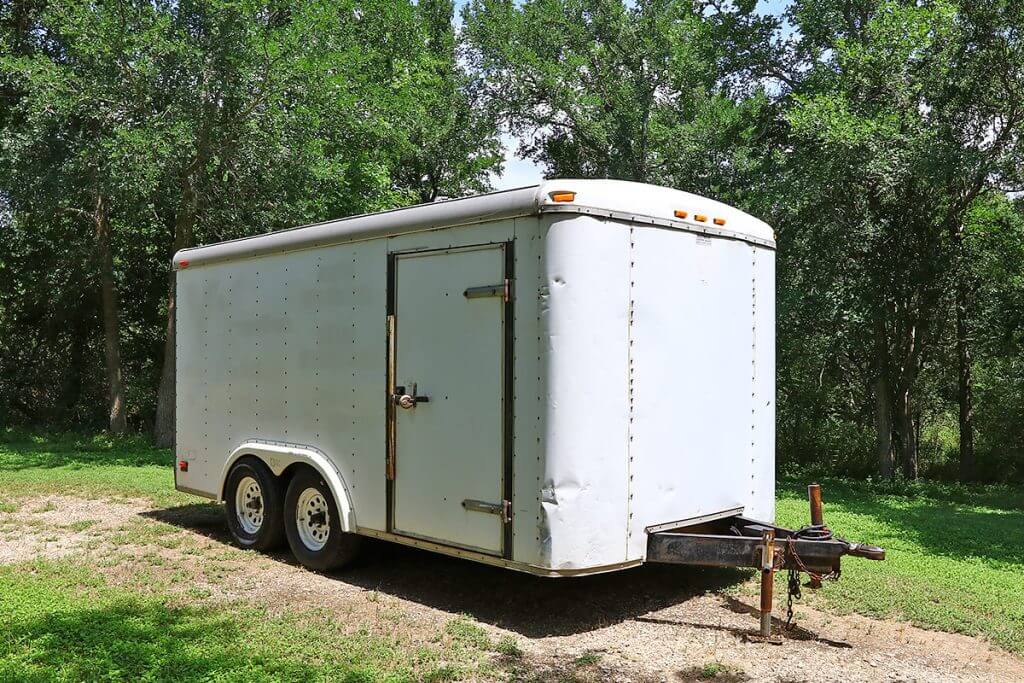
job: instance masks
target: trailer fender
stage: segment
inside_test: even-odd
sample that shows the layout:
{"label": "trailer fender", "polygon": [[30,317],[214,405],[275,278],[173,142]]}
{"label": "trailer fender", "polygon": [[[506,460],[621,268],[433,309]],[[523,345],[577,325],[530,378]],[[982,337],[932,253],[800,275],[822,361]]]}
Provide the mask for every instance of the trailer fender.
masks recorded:
{"label": "trailer fender", "polygon": [[334,496],[341,518],[342,530],[346,532],[355,532],[357,528],[352,500],[347,484],[335,465],[322,451],[310,446],[291,444],[270,443],[258,441],[247,441],[233,450],[226,463],[221,474],[218,501],[223,501],[223,491],[230,469],[239,458],[250,455],[257,457],[265,463],[275,475],[280,476],[286,468],[295,463],[302,463],[311,467],[324,477]]}

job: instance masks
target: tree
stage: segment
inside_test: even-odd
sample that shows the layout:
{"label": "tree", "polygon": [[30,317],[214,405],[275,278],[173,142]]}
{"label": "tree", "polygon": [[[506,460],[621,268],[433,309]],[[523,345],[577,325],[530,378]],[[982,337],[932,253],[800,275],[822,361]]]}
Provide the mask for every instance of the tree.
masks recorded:
{"label": "tree", "polygon": [[[167,183],[176,199],[171,253],[195,243],[197,224],[207,239],[220,239],[399,205],[487,188],[487,175],[501,160],[493,119],[473,108],[472,90],[455,62],[450,3],[426,2],[417,5],[389,2],[288,5],[257,14],[232,2],[182,2],[174,8],[175,41],[179,46],[168,108],[184,133]],[[166,336],[154,431],[158,445],[171,445],[174,431],[175,288],[173,271],[169,275]]]}
{"label": "tree", "polygon": [[546,165],[549,175],[576,177],[607,177],[666,184],[720,195],[736,186],[735,175],[742,170],[740,146],[766,102],[757,84],[750,82],[751,69],[763,62],[763,47],[777,24],[773,19],[754,14],[752,1],[724,9],[722,3],[651,0],[629,4],[616,0],[530,0],[522,4],[506,0],[474,0],[464,12],[470,62],[494,102],[499,103],[508,128],[524,141],[520,152]]}
{"label": "tree", "polygon": [[483,192],[490,189],[489,174],[500,170],[503,155],[494,105],[486,101],[483,83],[466,72],[459,63],[460,49],[453,24],[454,0],[420,0],[416,6],[417,21],[422,41],[423,63],[420,92],[408,122],[409,135],[398,166],[398,181],[404,186],[415,189],[421,202],[430,202],[442,197],[455,197],[471,192]]}
{"label": "tree", "polygon": [[1018,182],[1022,150],[1019,142],[1024,105],[1022,44],[1011,27],[1020,25],[1022,14],[1018,3],[995,3],[980,9],[972,3],[836,2],[795,2],[788,14],[799,31],[783,61],[793,68],[785,83],[792,103],[786,115],[794,148],[792,165],[802,182],[794,185],[814,198],[799,205],[813,208],[792,224],[819,226],[826,241],[844,244],[859,266],[851,279],[850,305],[870,331],[875,381],[877,452],[882,475],[891,475],[893,450],[900,456],[905,477],[918,476],[914,386],[945,321],[947,291],[955,289],[960,371],[961,453],[971,459],[971,401],[967,322],[969,306],[960,246],[967,212],[984,190]]}
{"label": "tree", "polygon": [[153,109],[148,77],[159,54],[160,18],[152,6],[110,7],[73,2],[30,12],[19,17],[12,40],[18,48],[0,62],[13,102],[5,105],[4,188],[13,212],[42,215],[68,230],[89,229],[93,235],[92,265],[100,296],[109,406],[109,428],[116,433],[127,430],[126,392],[121,350],[121,321],[116,269],[115,234],[119,228],[130,229],[121,220],[135,210],[138,196],[145,196],[160,163],[159,149],[147,124]]}
{"label": "tree", "polygon": [[[110,428],[122,431],[129,415],[135,425],[152,424],[162,445],[174,434],[174,281],[168,270],[173,252],[196,243],[231,238],[488,187],[488,174],[501,162],[494,121],[472,105],[476,87],[458,67],[449,4],[378,1],[315,3],[210,0],[102,5],[84,2],[50,4],[42,0],[1,5],[0,130],[3,267],[12,276],[0,285],[0,367],[15,369],[2,380],[18,388],[0,402],[28,421],[67,420],[90,410],[96,381],[110,394]],[[63,309],[55,301],[73,300],[85,229],[92,255],[84,278],[102,305]],[[105,348],[106,379],[79,373],[64,360],[68,348],[87,365],[94,348]],[[66,277],[48,289],[37,276],[43,264]],[[21,334],[39,341],[34,348],[5,343]],[[103,345],[95,346],[90,325],[99,320]],[[66,398],[78,408],[61,410]]]}

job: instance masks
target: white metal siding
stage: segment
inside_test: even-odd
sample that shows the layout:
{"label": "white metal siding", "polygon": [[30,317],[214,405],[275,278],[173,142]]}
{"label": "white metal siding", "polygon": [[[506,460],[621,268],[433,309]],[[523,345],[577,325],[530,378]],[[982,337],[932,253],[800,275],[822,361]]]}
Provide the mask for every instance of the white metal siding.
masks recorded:
{"label": "white metal siding", "polygon": [[754,388],[752,398],[753,421],[751,431],[752,486],[747,515],[757,520],[774,521],[775,511],[775,408],[776,348],[775,289],[775,251],[767,249],[750,247],[755,270],[751,285],[754,292]]}
{"label": "white metal siding", "polygon": [[386,260],[384,239],[219,264],[178,272],[177,456],[190,461],[188,473],[178,473],[179,485],[215,494],[227,455],[246,440],[257,439],[313,446],[332,457],[349,487],[360,526],[383,529],[384,423],[383,390]]}
{"label": "white metal siding", "polygon": [[631,444],[630,558],[644,555],[646,546],[645,527],[742,506],[750,513],[771,512],[774,445],[769,435],[774,417],[773,381],[765,373],[774,372],[773,352],[763,334],[755,334],[757,324],[765,325],[773,307],[774,287],[770,267],[771,252],[742,242],[653,228],[632,227],[633,320],[631,327],[632,407]]}
{"label": "white metal siding", "polygon": [[628,269],[629,231],[624,226],[584,216],[553,219],[547,237],[545,258],[546,280],[541,296],[542,322],[546,342],[545,465],[542,493],[542,561],[555,568],[570,569],[619,563],[625,561],[627,500],[628,378]]}
{"label": "white metal siding", "polygon": [[537,217],[515,219],[514,305],[515,313],[514,373],[513,508],[513,556],[517,561],[541,565],[542,506],[541,495],[543,470],[545,395],[545,366],[543,362],[547,346],[541,335],[541,293],[546,284],[542,260],[547,237]]}

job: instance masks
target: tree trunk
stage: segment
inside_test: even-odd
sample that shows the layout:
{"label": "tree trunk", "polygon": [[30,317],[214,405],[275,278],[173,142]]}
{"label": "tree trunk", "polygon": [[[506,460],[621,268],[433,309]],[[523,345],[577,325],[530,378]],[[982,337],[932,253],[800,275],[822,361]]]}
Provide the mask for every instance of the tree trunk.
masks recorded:
{"label": "tree trunk", "polygon": [[156,446],[163,448],[173,448],[175,443],[175,414],[176,392],[175,388],[176,370],[176,282],[175,273],[172,268],[169,277],[166,330],[164,356],[158,389],[154,429],[154,439]]}
{"label": "tree trunk", "polygon": [[884,319],[879,312],[875,322],[875,379],[874,383],[875,401],[876,456],[879,466],[879,473],[882,478],[891,479],[894,474],[894,466],[892,432],[892,390],[889,379],[889,359],[888,344]]}
{"label": "tree trunk", "polygon": [[[168,292],[167,315],[164,358],[158,390],[156,413],[154,427],[154,440],[158,447],[173,448],[175,441],[176,370],[176,281],[175,272],[172,267],[168,280]],[[192,246],[196,206],[196,196],[190,180],[183,182],[181,204],[175,220],[175,231],[172,255],[181,249]]]}
{"label": "tree trunk", "polygon": [[911,395],[909,388],[901,388],[897,400],[897,414],[900,451],[903,473],[908,480],[916,480],[918,476],[918,452]]}
{"label": "tree trunk", "polygon": [[109,396],[109,430],[116,434],[124,433],[127,429],[125,397],[119,339],[119,310],[114,276],[109,209],[103,194],[98,192],[95,213],[97,258],[101,285],[103,326],[104,330],[104,346]]}
{"label": "tree trunk", "polygon": [[958,361],[959,445],[959,476],[961,481],[969,481],[974,477],[975,467],[974,434],[972,359],[970,343],[970,327],[969,323],[970,299],[969,285],[963,266],[963,256],[962,231],[956,232],[958,244],[958,266],[955,273],[956,281],[956,341]]}
{"label": "tree trunk", "polygon": [[68,342],[68,365],[61,382],[60,397],[58,403],[58,418],[62,425],[70,425],[74,423],[73,412],[81,398],[83,379],[83,362],[87,332],[85,325],[86,320],[80,308],[72,312],[71,337]]}
{"label": "tree trunk", "polygon": [[879,473],[882,478],[891,479],[894,474],[894,462],[892,445],[891,394],[886,374],[879,373],[875,380],[875,407],[876,455],[879,465]]}
{"label": "tree trunk", "polygon": [[966,306],[961,306],[958,300],[956,325],[959,374],[958,400],[959,404],[959,447],[960,453],[959,472],[961,481],[970,481],[975,476],[975,457],[973,433],[973,392],[972,361],[968,331]]}

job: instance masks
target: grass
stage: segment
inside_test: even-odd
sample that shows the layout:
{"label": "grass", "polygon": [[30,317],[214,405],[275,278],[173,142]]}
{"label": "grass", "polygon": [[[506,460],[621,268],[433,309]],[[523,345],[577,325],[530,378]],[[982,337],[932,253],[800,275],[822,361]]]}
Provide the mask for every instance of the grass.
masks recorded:
{"label": "grass", "polygon": [[173,483],[173,457],[168,450],[155,448],[139,437],[112,437],[108,435],[87,436],[78,434],[41,435],[9,428],[0,431],[0,510],[12,504],[12,499],[33,495],[66,494],[94,497],[147,498],[159,505],[167,506],[194,502],[194,498],[175,491]]}
{"label": "grass", "polygon": [[578,666],[593,666],[600,662],[600,654],[593,652],[587,652],[575,658],[574,664]]}
{"label": "grass", "polygon": [[[367,601],[378,607],[380,623],[369,628],[346,622],[344,616],[296,608],[275,616],[250,603],[218,600],[210,596],[229,575],[240,551],[225,545],[203,550],[171,524],[147,519],[136,519],[96,540],[119,550],[0,567],[0,680],[231,680],[450,681],[510,673],[528,678],[536,674],[515,638],[494,638],[468,615],[456,616],[439,629],[435,640],[415,642],[401,636],[401,616],[378,593],[368,592]],[[852,558],[845,561],[843,578],[815,593],[806,590],[804,601],[834,613],[852,612],[909,620],[923,627],[982,636],[1013,652],[1024,655],[1024,493],[1013,487],[865,482],[823,479],[826,521],[842,537],[886,546],[889,559],[880,563]],[[0,531],[24,530],[51,533],[34,513],[46,510],[50,495],[149,499],[157,508],[196,503],[194,498],[173,491],[172,455],[138,440],[68,434],[46,437],[6,429],[0,435]],[[778,522],[789,527],[807,523],[807,506],[803,484],[785,477],[779,485]],[[189,586],[190,575],[158,552],[173,548],[185,559],[201,553],[203,585]],[[715,660],[692,672],[694,677],[729,681],[734,674]],[[601,654],[587,651],[572,662],[582,670],[600,665]],[[107,578],[132,561],[132,581],[116,583]],[[83,520],[68,529],[93,533],[94,520]],[[779,574],[779,596],[784,595],[784,576]]]}
{"label": "grass", "polygon": [[58,680],[169,681],[185,680],[252,681],[295,680],[410,680],[415,676],[399,643],[390,638],[346,632],[329,617],[302,615],[270,616],[260,610],[240,605],[171,608],[160,597],[142,597],[104,585],[90,570],[71,561],[33,562],[30,572],[18,567],[0,567],[0,633],[0,680]]}
{"label": "grass", "polygon": [[[1012,652],[1024,655],[1024,491],[1010,487],[924,483],[877,483],[836,479],[822,481],[825,520],[840,537],[885,546],[888,558],[882,563],[847,557],[841,579],[809,597],[812,602],[840,614],[854,611],[872,616],[904,619],[922,627],[985,637]],[[806,488],[790,480],[782,480],[778,496],[777,521],[786,527],[807,524]],[[779,590],[784,591],[784,576],[779,575]]]}

